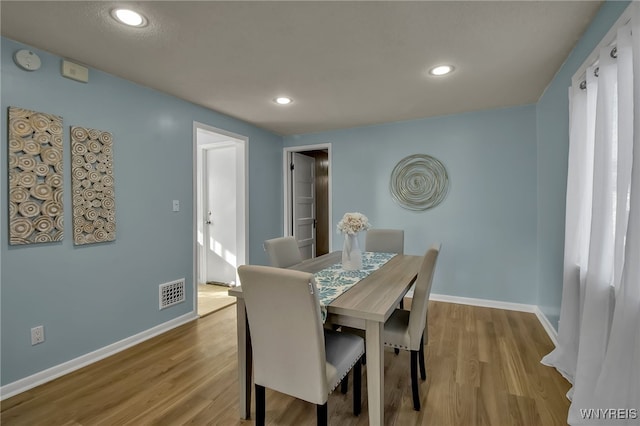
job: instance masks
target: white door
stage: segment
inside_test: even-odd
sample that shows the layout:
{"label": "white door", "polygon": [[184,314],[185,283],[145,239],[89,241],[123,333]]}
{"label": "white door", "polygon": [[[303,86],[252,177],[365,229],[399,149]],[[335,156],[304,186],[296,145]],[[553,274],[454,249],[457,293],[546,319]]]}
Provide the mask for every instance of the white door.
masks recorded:
{"label": "white door", "polygon": [[315,245],[316,241],[315,228],[315,158],[298,153],[293,153],[292,158],[292,182],[293,206],[293,235],[296,239],[303,259],[307,259],[315,257]]}
{"label": "white door", "polygon": [[220,144],[213,147],[205,148],[203,157],[205,174],[204,179],[203,220],[204,235],[206,243],[204,248],[206,263],[205,268],[206,282],[228,284],[235,282],[236,276],[238,245],[237,226],[236,201],[237,189],[237,150],[235,144],[228,145]]}
{"label": "white door", "polygon": [[248,142],[246,137],[202,124],[194,121],[194,208],[194,253],[196,260],[194,264],[194,306],[198,306],[198,285],[213,281],[225,284],[239,283],[235,267],[247,263],[247,179],[246,175]]}

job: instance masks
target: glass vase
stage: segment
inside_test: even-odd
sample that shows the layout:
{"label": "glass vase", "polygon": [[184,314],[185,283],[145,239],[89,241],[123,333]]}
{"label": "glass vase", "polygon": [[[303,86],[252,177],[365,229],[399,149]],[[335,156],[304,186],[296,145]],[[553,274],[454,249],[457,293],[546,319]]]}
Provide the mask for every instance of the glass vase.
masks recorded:
{"label": "glass vase", "polygon": [[360,249],[357,234],[346,234],[342,254],[342,266],[344,270],[357,270],[362,269],[362,253]]}

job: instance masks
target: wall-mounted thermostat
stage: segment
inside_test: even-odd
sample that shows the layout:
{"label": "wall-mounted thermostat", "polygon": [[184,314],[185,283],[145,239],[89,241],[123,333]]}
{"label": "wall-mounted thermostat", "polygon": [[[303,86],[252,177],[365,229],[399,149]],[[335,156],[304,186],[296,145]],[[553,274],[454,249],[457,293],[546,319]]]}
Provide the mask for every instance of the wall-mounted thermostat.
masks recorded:
{"label": "wall-mounted thermostat", "polygon": [[33,71],[38,70],[41,66],[41,61],[37,54],[31,51],[24,49],[17,51],[14,55],[14,62],[21,68],[28,71]]}

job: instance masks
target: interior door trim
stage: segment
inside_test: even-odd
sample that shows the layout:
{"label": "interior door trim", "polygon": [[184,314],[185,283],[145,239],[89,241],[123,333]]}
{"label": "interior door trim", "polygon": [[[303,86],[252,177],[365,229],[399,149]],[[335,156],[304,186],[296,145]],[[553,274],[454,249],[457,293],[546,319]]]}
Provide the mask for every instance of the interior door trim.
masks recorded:
{"label": "interior door trim", "polygon": [[[283,166],[282,170],[283,176],[283,236],[292,236],[291,230],[289,226],[292,220],[291,213],[292,194],[290,180],[290,158],[292,153],[319,150],[327,150],[328,160],[328,204],[329,230],[334,229],[334,224],[332,212],[332,154],[331,143],[318,144],[287,147],[283,148]],[[329,231],[328,234],[330,252],[332,247],[333,233]]]}
{"label": "interior door trim", "polygon": [[246,264],[250,263],[249,252],[249,196],[249,137],[205,124],[197,121],[193,121],[192,150],[192,257],[193,263],[192,267],[193,289],[193,310],[197,313],[197,292],[198,277],[197,266],[198,262],[197,243],[198,239],[197,200],[197,160],[198,140],[197,133],[199,129],[225,136],[235,140],[241,148],[242,155],[238,159],[242,166],[243,194],[242,198],[244,204],[244,208],[241,214],[242,218],[238,220],[242,225],[244,229],[244,238],[240,238],[237,257],[238,259],[238,264]]}

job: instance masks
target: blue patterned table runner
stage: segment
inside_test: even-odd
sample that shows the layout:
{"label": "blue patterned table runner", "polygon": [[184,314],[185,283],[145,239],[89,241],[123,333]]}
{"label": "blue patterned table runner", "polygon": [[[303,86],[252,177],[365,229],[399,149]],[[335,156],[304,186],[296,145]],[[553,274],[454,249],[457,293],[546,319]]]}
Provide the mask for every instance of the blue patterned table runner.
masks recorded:
{"label": "blue patterned table runner", "polygon": [[344,270],[341,263],[334,264],[318,272],[313,274],[315,279],[319,295],[322,319],[325,323],[327,316],[327,306],[334,300],[348,290],[358,282],[365,278],[383,265],[397,254],[394,253],[362,252],[362,269],[351,271]]}

